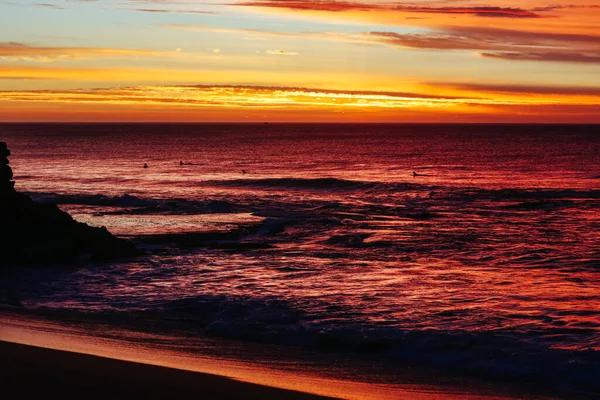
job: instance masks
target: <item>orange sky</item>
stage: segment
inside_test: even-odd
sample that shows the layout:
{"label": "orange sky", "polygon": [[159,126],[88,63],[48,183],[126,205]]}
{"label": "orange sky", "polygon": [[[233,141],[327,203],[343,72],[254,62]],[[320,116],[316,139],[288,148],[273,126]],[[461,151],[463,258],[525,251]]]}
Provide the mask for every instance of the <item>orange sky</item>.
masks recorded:
{"label": "orange sky", "polygon": [[0,14],[8,17],[0,30],[0,121],[241,121],[490,122],[600,122],[600,3],[587,0],[575,3],[545,3],[539,0],[510,1],[498,0],[494,4],[465,1],[280,1],[146,1],[126,2],[115,0],[96,2],[57,0],[42,4],[29,0],[0,3]]}

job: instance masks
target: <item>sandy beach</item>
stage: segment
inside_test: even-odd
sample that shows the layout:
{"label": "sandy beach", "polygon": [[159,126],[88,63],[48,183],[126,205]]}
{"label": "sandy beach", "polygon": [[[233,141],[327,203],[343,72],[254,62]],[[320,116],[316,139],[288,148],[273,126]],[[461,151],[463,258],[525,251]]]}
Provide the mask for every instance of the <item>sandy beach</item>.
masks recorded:
{"label": "sandy beach", "polygon": [[12,343],[1,341],[0,346],[1,361],[0,368],[2,376],[4,393],[19,393],[19,398],[31,398],[42,393],[59,395],[63,398],[94,398],[117,399],[126,398],[163,399],[184,398],[190,396],[209,399],[326,399],[326,397],[242,382],[219,376],[119,360],[83,354]]}
{"label": "sandy beach", "polygon": [[429,385],[408,380],[394,384],[382,384],[359,379],[335,378],[297,367],[284,368],[280,366],[218,357],[169,351],[163,348],[145,345],[139,341],[125,341],[104,336],[96,336],[86,328],[25,315],[9,313],[0,316],[0,367],[5,391],[22,394],[22,398],[33,398],[41,391],[66,398],[132,398],[161,399],[193,396],[210,399],[313,399],[338,398],[360,400],[386,400],[399,399],[422,400],[485,400],[550,399],[493,387],[487,388],[465,384],[458,386],[440,383]]}

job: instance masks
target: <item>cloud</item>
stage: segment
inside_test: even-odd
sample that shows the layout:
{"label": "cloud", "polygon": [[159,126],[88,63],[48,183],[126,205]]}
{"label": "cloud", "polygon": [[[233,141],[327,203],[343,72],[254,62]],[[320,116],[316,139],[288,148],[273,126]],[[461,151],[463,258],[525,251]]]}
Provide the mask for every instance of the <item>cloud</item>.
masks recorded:
{"label": "cloud", "polygon": [[150,13],[164,13],[187,14],[197,14],[212,15],[216,15],[220,13],[215,12],[204,11],[192,10],[179,10],[157,9],[147,9],[137,8],[132,10],[136,11]]}
{"label": "cloud", "polygon": [[366,11],[380,9],[384,9],[384,6],[367,3],[340,1],[328,1],[294,0],[290,1],[286,0],[267,0],[263,1],[251,1],[232,4],[240,6],[261,7],[281,8],[307,10],[320,11],[337,12],[353,10],[361,10]]}
{"label": "cloud", "polygon": [[533,61],[567,62],[574,63],[600,63],[600,53],[594,54],[568,53],[564,52],[485,52],[480,55],[489,58],[494,58],[506,60]]}
{"label": "cloud", "polygon": [[[461,14],[472,15],[480,17],[516,18],[538,18],[542,17],[539,13],[524,9],[507,7],[429,7],[407,6],[399,6],[394,8],[395,10],[414,13],[454,14]],[[551,10],[542,10],[546,12]]]}
{"label": "cloud", "polygon": [[492,93],[530,95],[542,95],[593,96],[600,97],[600,86],[595,87],[585,86],[544,86],[530,85],[508,84],[484,84],[462,83],[456,83],[454,84],[433,82],[429,84],[438,88],[449,88],[467,91],[472,91],[482,93]]}
{"label": "cloud", "polygon": [[552,6],[529,9],[514,7],[484,6],[475,6],[471,7],[467,6],[445,7],[419,6],[412,3],[391,3],[387,2],[377,3],[356,2],[327,0],[323,1],[303,0],[287,1],[289,0],[261,0],[259,1],[247,1],[233,4],[238,6],[257,7],[280,8],[290,9],[332,12],[357,11],[380,11],[406,13],[418,13],[464,15],[470,15],[478,17],[517,18],[538,18],[542,17],[541,13],[552,11],[562,8],[561,6]]}
{"label": "cloud", "polygon": [[205,32],[225,34],[238,35],[245,39],[285,38],[305,39],[314,40],[321,40],[344,41],[363,45],[376,44],[374,41],[367,38],[362,34],[355,34],[328,32],[294,32],[272,31],[255,29],[235,28],[224,28],[202,25],[166,24],[160,24],[156,26],[171,29],[177,29],[195,32]]}
{"label": "cloud", "polygon": [[450,97],[431,96],[415,93],[329,90],[294,87],[249,86],[216,85],[218,86],[197,85],[195,86],[152,86],[81,90],[7,91],[0,91],[0,101],[54,102],[67,103],[151,104],[157,104],[185,106],[263,108],[300,107],[374,108],[447,107],[474,99],[458,99]]}
{"label": "cloud", "polygon": [[55,4],[43,3],[38,3],[40,4],[35,4],[36,6],[49,8],[58,9],[66,9],[63,7]]}
{"label": "cloud", "polygon": [[295,52],[290,52],[283,50],[267,50],[266,53],[272,55],[277,55],[292,56],[296,56],[300,54]]}
{"label": "cloud", "polygon": [[369,32],[368,34],[372,40],[381,43],[392,46],[408,48],[421,49],[450,50],[477,50],[488,49],[491,45],[494,50],[500,45],[500,49],[510,49],[513,47],[497,44],[493,45],[487,42],[483,43],[471,40],[472,38],[448,32],[434,32],[422,34],[413,33],[403,34],[392,32],[378,31],[380,32]]}
{"label": "cloud", "polygon": [[28,61],[49,62],[61,60],[74,60],[96,56],[116,56],[120,57],[125,56],[156,56],[168,54],[166,52],[152,51],[148,50],[126,49],[98,48],[68,47],[50,47],[32,46],[16,42],[0,42],[0,58],[9,61],[17,61],[24,60]]}
{"label": "cloud", "polygon": [[380,43],[395,47],[432,50],[465,50],[481,52],[483,57],[523,61],[567,62],[590,63],[600,63],[600,36],[592,35],[536,32],[479,27],[448,27],[424,33],[368,32],[370,39]]}
{"label": "cloud", "polygon": [[574,46],[594,48],[598,49],[597,43],[600,43],[600,36],[592,35],[551,33],[479,27],[447,27],[423,33],[368,32],[372,39],[386,44],[404,47],[445,50],[512,50],[532,48],[550,48],[568,50]]}
{"label": "cloud", "polygon": [[514,106],[518,105],[531,106],[543,105],[549,106],[562,104],[592,106],[599,104],[583,101],[573,101],[573,97],[563,98],[555,98],[529,99],[516,96],[510,99],[500,99],[492,97],[452,96],[429,95],[424,93],[331,90],[301,87],[230,85],[190,85],[186,86],[147,86],[98,89],[22,91],[0,91],[0,101],[21,102],[96,103],[119,104],[159,104],[179,106],[229,107],[271,109],[286,108],[334,108],[365,109],[446,108],[460,106]]}
{"label": "cloud", "polygon": [[[199,25],[159,25],[166,28],[260,37],[275,37],[341,41],[362,45],[375,45],[380,44],[400,48],[431,50],[470,51],[477,52],[485,57],[521,61],[571,62],[590,63],[597,63],[600,56],[600,35],[525,31],[471,26],[443,27],[421,33],[401,33],[386,31],[379,31],[356,33],[311,32],[288,32],[232,28],[222,28]],[[270,54],[284,54],[270,49]]]}
{"label": "cloud", "polygon": [[4,2],[0,5],[5,5],[17,7],[40,7],[44,8],[62,10],[67,9],[67,8],[56,4],[48,3],[24,3],[26,2],[21,3],[14,1],[12,2]]}
{"label": "cloud", "polygon": [[223,28],[210,26],[200,25],[171,24],[158,24],[159,27],[184,30],[196,32],[205,32],[229,34],[236,34],[264,36],[275,36],[298,37],[305,37],[306,35],[302,33],[297,33],[289,32],[291,33],[255,29],[233,28]]}
{"label": "cloud", "polygon": [[423,122],[474,121],[484,122],[497,121],[510,122],[555,121],[600,122],[600,106],[597,99],[564,96],[557,98],[546,96],[531,98],[516,95],[508,98],[472,96],[453,97],[418,93],[359,91],[280,86],[216,85],[198,85],[194,86],[146,86],[97,89],[0,91],[0,118],[8,121],[37,120],[43,121],[88,119],[105,121],[135,119],[141,121],[155,120],[160,112],[160,120],[213,120],[228,121],[249,119],[263,121],[267,118],[300,121],[350,121],[352,115],[355,120],[372,121],[419,121]]}

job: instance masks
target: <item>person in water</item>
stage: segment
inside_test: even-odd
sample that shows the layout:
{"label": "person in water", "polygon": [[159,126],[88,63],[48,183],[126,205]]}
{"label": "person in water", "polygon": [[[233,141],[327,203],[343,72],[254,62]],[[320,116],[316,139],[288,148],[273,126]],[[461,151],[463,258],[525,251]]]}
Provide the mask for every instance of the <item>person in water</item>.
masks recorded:
{"label": "person in water", "polygon": [[147,162],[146,164],[145,162],[143,168],[148,168]]}
{"label": "person in water", "polygon": [[242,174],[246,174],[247,172],[247,171],[243,169],[242,172]]}
{"label": "person in water", "polygon": [[179,165],[182,166],[184,165],[183,161],[180,161]]}
{"label": "person in water", "polygon": [[417,174],[414,170],[412,174],[413,174],[413,177],[419,176],[419,174]]}

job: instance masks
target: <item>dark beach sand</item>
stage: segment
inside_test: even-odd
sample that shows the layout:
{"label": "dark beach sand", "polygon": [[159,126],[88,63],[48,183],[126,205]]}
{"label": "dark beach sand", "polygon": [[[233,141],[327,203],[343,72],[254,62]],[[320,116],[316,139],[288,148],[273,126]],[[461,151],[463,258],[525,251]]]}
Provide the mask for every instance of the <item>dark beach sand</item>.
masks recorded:
{"label": "dark beach sand", "polygon": [[146,399],[303,399],[331,399],[326,397],[236,381],[225,377],[88,355],[0,341],[0,381],[3,395],[12,393],[15,398],[23,399],[53,397],[63,398]]}
{"label": "dark beach sand", "polygon": [[[407,377],[399,377],[397,383],[377,383],[360,376],[349,377],[342,374],[337,379],[304,367],[292,368],[286,364],[249,362],[246,357],[242,359],[230,359],[231,354],[225,357],[175,351],[156,345],[149,345],[146,337],[128,336],[119,330],[119,338],[112,337],[111,331],[100,330],[95,332],[92,325],[73,325],[17,312],[3,312],[0,306],[0,398],[39,399],[52,397],[86,399],[263,399],[327,399],[340,398],[356,400],[518,400],[528,399],[550,400],[546,397],[514,391],[501,385],[485,387],[465,381],[458,385],[449,384],[432,373],[428,375],[429,384],[420,383]],[[261,354],[255,354],[250,346],[243,346],[232,351],[244,351],[246,356],[254,354],[262,360],[265,349],[261,347]],[[165,338],[154,337],[159,342]]]}

